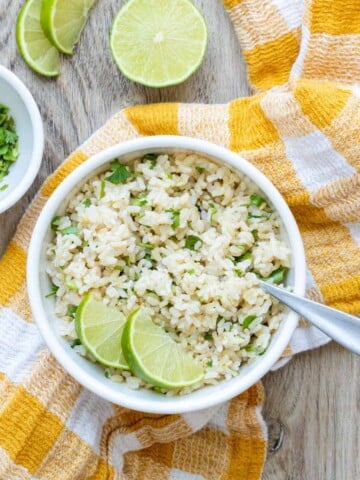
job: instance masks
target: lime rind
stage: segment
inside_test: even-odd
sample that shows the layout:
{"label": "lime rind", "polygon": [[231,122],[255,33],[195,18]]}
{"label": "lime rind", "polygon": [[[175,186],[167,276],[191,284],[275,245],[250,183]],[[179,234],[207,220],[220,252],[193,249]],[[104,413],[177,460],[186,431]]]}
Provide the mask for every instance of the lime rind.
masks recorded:
{"label": "lime rind", "polygon": [[[72,1],[70,5],[68,0],[43,0],[42,4],[41,19],[40,19],[42,28],[46,36],[53,45],[61,52],[67,55],[73,55],[75,46],[79,40],[88,18],[89,13],[96,0],[82,0]],[[60,26],[56,26],[56,16],[59,12],[62,7],[63,18]],[[81,3],[83,5],[82,12],[81,9]],[[61,31],[63,38],[59,34]],[[82,15],[79,15],[80,10]],[[72,19],[72,12],[74,14]]]}
{"label": "lime rind", "polygon": [[[199,29],[202,35],[198,42],[192,42],[188,42],[192,52],[197,43],[201,44],[201,48],[198,53],[196,60],[188,63],[188,66],[181,75],[175,75],[171,78],[159,80],[151,80],[140,74],[134,74],[134,68],[129,68],[118,51],[117,36],[122,30],[119,26],[121,19],[134,4],[143,2],[143,0],[129,0],[118,13],[115,18],[111,29],[110,38],[110,47],[113,58],[120,71],[130,80],[143,85],[155,88],[167,87],[177,85],[185,81],[198,70],[204,59],[207,47],[208,39],[208,29],[204,18],[198,7],[189,0],[171,0],[174,4],[177,2],[182,3],[191,7],[192,19],[199,22]],[[174,64],[174,58],[179,58],[179,55],[164,55],[164,64],[170,69]],[[188,41],[187,33],[183,31],[182,40]],[[130,51],[131,46],[126,39],[127,46],[123,51]],[[150,54],[144,57],[144,64],[149,62]],[[132,66],[141,64],[141,62],[135,60]],[[151,64],[148,69],[151,71]]]}
{"label": "lime rind", "polygon": [[[58,52],[54,46],[49,42],[42,30],[40,23],[41,0],[28,0],[21,9],[18,15],[16,26],[16,37],[18,48],[23,59],[28,66],[37,73],[49,77],[54,77],[60,75],[60,57]],[[31,25],[30,36],[34,42],[28,42],[25,35],[29,32],[26,27],[27,20]],[[31,43],[35,45],[40,53],[35,56],[30,53],[31,47]]]}
{"label": "lime rind", "polygon": [[54,5],[57,0],[42,0],[42,6],[40,20],[41,26],[46,36],[51,44],[60,52],[70,55],[72,55],[72,49],[70,52],[62,47],[57,41],[56,37],[53,32],[52,23],[53,25],[53,17]]}
{"label": "lime rind", "polygon": [[150,317],[145,316],[141,310],[133,312],[126,323],[123,333],[122,340],[122,348],[126,359],[131,371],[140,378],[149,383],[157,387],[171,389],[184,388],[195,384],[201,382],[204,376],[203,368],[193,359],[191,355],[183,350],[182,346],[178,344],[160,327],[154,324]]}
{"label": "lime rind", "polygon": [[96,301],[89,295],[82,300],[76,312],[75,319],[75,330],[82,344],[95,358],[102,365],[118,369],[129,370],[129,367],[123,354],[121,346],[121,339],[126,319],[121,313],[114,309],[109,308],[101,302]]}

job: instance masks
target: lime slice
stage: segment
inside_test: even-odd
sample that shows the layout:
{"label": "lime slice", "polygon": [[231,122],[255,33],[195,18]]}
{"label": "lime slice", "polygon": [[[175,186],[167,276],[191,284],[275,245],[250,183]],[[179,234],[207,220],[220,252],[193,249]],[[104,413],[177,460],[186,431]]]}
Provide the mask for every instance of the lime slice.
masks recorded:
{"label": "lime slice", "polygon": [[80,304],[77,310],[75,318],[75,325],[77,334],[81,342],[99,363],[110,367],[128,370],[129,368],[125,359],[121,346],[121,339],[126,318],[122,313],[115,309],[109,308],[101,302],[94,300],[91,296],[87,296]]}
{"label": "lime slice", "polygon": [[18,47],[23,58],[29,67],[38,73],[49,77],[59,75],[60,71],[60,58],[58,52],[49,41],[44,34],[40,24],[40,16],[42,0],[28,0],[21,9],[17,19],[16,32],[16,36]]}
{"label": "lime slice", "polygon": [[72,55],[75,44],[77,43],[87,20],[89,12],[96,0],[42,0],[41,23],[43,30],[50,41],[58,50],[66,54]]}
{"label": "lime slice", "polygon": [[190,0],[129,0],[119,12],[114,20],[110,40],[112,53],[115,61],[122,73],[131,80],[152,87],[162,87],[181,83],[194,73],[201,64],[205,54],[208,35],[205,21],[201,13]]}
{"label": "lime slice", "polygon": [[178,344],[160,327],[154,324],[149,316],[145,315],[140,308],[130,316],[125,326],[122,339],[122,346],[124,354],[132,372],[139,377],[155,386],[172,389],[185,387],[198,383],[203,379],[204,373],[202,368],[193,358],[189,353],[185,352],[182,346]]}

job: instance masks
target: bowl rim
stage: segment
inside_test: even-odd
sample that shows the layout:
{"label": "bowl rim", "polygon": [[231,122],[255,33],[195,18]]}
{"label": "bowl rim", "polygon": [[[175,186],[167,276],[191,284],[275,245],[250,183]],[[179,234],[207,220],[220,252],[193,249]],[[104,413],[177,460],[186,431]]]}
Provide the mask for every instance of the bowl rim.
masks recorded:
{"label": "bowl rim", "polygon": [[31,93],[22,81],[13,73],[5,67],[0,64],[0,78],[4,79],[9,85],[20,97],[25,107],[29,114],[32,126],[34,139],[34,144],[30,160],[26,171],[18,185],[5,196],[0,202],[0,214],[4,212],[14,205],[17,201],[21,199],[28,190],[34,181],[39,171],[42,159],[44,147],[44,132],[42,119],[37,105]]}
{"label": "bowl rim", "polygon": [[289,343],[291,337],[297,326],[299,317],[296,313],[290,311],[284,321],[286,326],[273,345],[264,355],[254,371],[235,377],[239,381],[230,383],[224,381],[224,387],[219,391],[202,395],[197,392],[197,398],[192,399],[192,393],[179,397],[168,397],[166,402],[133,397],[113,389],[110,381],[105,385],[87,372],[65,352],[59,335],[52,330],[46,314],[40,287],[41,247],[47,234],[50,222],[64,200],[78,184],[82,180],[93,171],[117,157],[147,150],[166,149],[175,149],[194,152],[216,159],[221,163],[233,166],[254,181],[271,201],[278,212],[288,235],[292,256],[294,275],[294,293],[302,296],[305,292],[306,266],[304,248],[298,227],[292,214],[284,199],[269,179],[254,166],[237,154],[225,148],[209,142],[188,137],[174,136],[154,136],[152,137],[143,137],[118,144],[91,157],[78,167],[58,186],[45,205],[36,223],[29,246],[27,265],[27,281],[30,304],[36,323],[46,344],[59,363],[83,386],[105,399],[114,403],[134,410],[152,413],[165,414],[183,413],[205,409],[222,403],[245,391],[263,377],[277,361]]}

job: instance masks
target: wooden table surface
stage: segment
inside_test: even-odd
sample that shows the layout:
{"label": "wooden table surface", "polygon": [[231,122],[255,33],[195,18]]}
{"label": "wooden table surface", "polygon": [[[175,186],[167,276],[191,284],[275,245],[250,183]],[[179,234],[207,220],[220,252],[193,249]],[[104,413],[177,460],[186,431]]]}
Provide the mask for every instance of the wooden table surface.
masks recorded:
{"label": "wooden table surface", "polygon": [[[74,57],[63,59],[62,74],[57,80],[44,79],[31,72],[22,61],[15,46],[15,22],[22,0],[0,0],[0,62],[13,71],[27,84],[39,105],[44,123],[46,140],[45,153],[41,170],[34,184],[25,197],[6,213],[0,215],[0,256],[13,233],[19,220],[39,187],[45,179],[77,145],[81,143],[111,115],[123,107],[134,104],[169,101],[220,103],[249,94],[244,63],[237,40],[220,0],[200,0],[194,1],[203,9],[209,25],[210,43],[205,61],[201,69],[186,83],[176,87],[159,90],[145,88],[130,82],[117,71],[109,52],[108,32],[115,13],[124,2],[120,0],[98,0]],[[318,350],[299,355],[278,372],[268,374],[264,380],[267,396],[264,414],[269,426],[270,438],[268,459],[265,466],[263,480],[360,480],[360,423],[359,419],[360,391],[360,360],[336,345],[332,344]],[[284,435],[281,442],[281,429]]]}

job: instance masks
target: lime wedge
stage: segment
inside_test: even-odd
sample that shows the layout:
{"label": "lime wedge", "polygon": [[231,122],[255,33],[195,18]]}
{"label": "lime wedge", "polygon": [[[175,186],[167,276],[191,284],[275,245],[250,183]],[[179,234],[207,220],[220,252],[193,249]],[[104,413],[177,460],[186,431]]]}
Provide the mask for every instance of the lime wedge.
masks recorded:
{"label": "lime wedge", "polygon": [[18,47],[23,58],[27,65],[35,71],[40,74],[50,77],[59,75],[60,71],[60,60],[58,52],[49,41],[44,34],[40,24],[40,16],[42,0],[28,0],[21,9],[17,19],[16,32],[16,36]]}
{"label": "lime wedge", "polygon": [[113,24],[110,41],[112,53],[115,61],[121,72],[131,80],[152,87],[162,87],[177,84],[183,82],[195,72],[201,64],[205,54],[208,35],[205,21],[201,13],[190,0],[129,0],[119,12],[116,17]]}
{"label": "lime wedge", "polygon": [[110,367],[128,370],[129,368],[125,359],[121,346],[121,339],[126,318],[122,313],[115,309],[109,308],[101,302],[95,300],[89,295],[82,300],[76,312],[75,321],[76,332],[81,342],[99,363]]}
{"label": "lime wedge", "polygon": [[66,54],[72,55],[75,44],[77,43],[87,20],[89,12],[96,0],[42,0],[41,23],[43,30],[50,41],[58,50]]}
{"label": "lime wedge", "polygon": [[122,339],[122,346],[124,354],[132,372],[137,376],[155,386],[169,389],[186,387],[198,383],[203,379],[204,373],[202,368],[193,358],[190,354],[184,351],[183,347],[175,342],[163,329],[152,322],[151,318],[145,315],[140,308],[130,316],[125,326]]}

